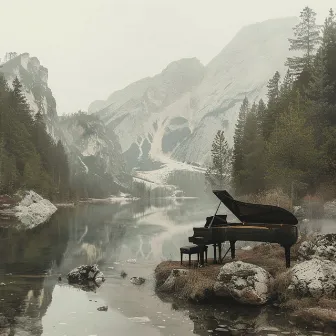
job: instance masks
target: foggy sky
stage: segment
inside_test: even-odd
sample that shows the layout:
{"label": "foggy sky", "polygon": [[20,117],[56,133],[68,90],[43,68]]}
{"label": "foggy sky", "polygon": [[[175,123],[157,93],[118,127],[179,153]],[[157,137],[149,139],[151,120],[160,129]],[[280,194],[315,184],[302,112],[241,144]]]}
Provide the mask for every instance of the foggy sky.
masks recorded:
{"label": "foggy sky", "polygon": [[321,23],[327,15],[329,8],[336,5],[334,0],[231,0],[44,0],[3,0],[0,7],[0,27],[1,31],[0,54],[1,59],[6,51],[27,52],[32,56],[36,56],[49,71],[49,85],[56,99],[59,114],[76,112],[80,109],[87,110],[89,104],[94,100],[105,99],[113,92],[141,78],[156,75],[172,61],[187,57],[197,57],[203,64],[207,64],[234,36],[242,26],[272,18],[291,16],[299,16],[301,10],[307,5],[315,10]]}

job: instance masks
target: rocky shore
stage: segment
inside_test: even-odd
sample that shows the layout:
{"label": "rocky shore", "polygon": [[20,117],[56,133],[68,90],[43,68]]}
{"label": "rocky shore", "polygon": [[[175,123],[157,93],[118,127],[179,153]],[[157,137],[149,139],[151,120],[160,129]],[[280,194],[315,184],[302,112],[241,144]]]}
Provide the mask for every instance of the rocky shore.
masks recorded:
{"label": "rocky shore", "polygon": [[283,249],[275,244],[260,244],[248,250],[240,250],[234,261],[228,259],[222,264],[213,264],[211,260],[205,267],[201,268],[195,263],[191,268],[185,265],[181,266],[177,261],[164,261],[155,268],[156,292],[181,300],[207,304],[218,302],[234,301],[240,304],[253,306],[264,305],[274,305],[286,311],[296,324],[313,327],[321,330],[336,331],[336,234],[328,234],[326,235],[314,235],[307,237],[301,237],[300,241],[292,248],[292,266],[289,270],[284,267],[283,254]]}

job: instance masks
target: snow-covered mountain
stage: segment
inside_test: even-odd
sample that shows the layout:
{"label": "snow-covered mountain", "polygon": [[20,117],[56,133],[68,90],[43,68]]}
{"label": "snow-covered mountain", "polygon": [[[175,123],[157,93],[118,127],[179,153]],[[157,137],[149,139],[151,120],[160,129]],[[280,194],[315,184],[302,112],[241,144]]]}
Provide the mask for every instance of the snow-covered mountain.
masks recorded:
{"label": "snow-covered mountain", "polygon": [[290,54],[288,40],[293,34],[293,28],[299,20],[294,17],[266,21],[243,27],[228,45],[205,67],[196,58],[180,60],[172,63],[158,75],[140,80],[110,95],[106,101],[95,101],[89,107],[89,112],[100,116],[109,130],[113,130],[119,138],[123,152],[129,165],[145,170],[153,169],[155,165],[149,166],[148,162],[158,161],[168,164],[174,160],[197,163],[201,165],[206,164],[210,156],[211,143],[217,130],[224,129],[228,142],[232,144],[235,125],[240,105],[246,95],[251,103],[266,96],[268,81],[278,70],[282,76],[286,71],[284,64],[286,59]]}

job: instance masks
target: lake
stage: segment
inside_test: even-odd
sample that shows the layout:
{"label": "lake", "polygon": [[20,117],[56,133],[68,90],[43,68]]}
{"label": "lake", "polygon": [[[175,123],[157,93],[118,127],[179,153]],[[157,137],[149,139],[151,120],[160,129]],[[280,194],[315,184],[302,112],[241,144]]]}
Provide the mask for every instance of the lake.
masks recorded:
{"label": "lake", "polygon": [[[49,222],[28,231],[0,228],[0,324],[4,316],[10,323],[6,328],[0,329],[0,335],[50,335],[85,336],[126,335],[264,335],[316,335],[318,332],[299,329],[281,312],[275,307],[250,307],[228,304],[218,304],[211,306],[183,305],[160,298],[154,292],[153,270],[160,261],[170,259],[179,260],[179,247],[188,244],[188,236],[192,235],[192,227],[204,225],[205,217],[214,214],[218,202],[202,203],[195,199],[179,200],[161,199],[151,203],[136,202],[121,204],[81,204],[73,208],[59,209]],[[66,275],[71,269],[82,264],[98,263],[106,278],[105,283],[94,291],[85,291],[67,284]],[[133,276],[141,276],[147,279],[143,286],[133,285],[128,279]],[[97,311],[100,306],[109,306],[107,311]],[[124,270],[128,275],[125,279],[119,275]]]}

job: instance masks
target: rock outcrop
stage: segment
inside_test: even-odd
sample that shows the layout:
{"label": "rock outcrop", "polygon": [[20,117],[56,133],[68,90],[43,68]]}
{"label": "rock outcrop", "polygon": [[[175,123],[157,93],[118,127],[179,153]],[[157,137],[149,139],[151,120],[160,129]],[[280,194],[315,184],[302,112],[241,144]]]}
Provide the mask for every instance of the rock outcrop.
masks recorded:
{"label": "rock outcrop", "polygon": [[20,191],[14,195],[14,197],[7,196],[2,198],[4,199],[6,204],[0,204],[0,219],[10,219],[11,223],[16,225],[18,220],[21,229],[31,229],[49,220],[52,215],[57,211],[57,207],[52,204],[49,200],[45,199],[34,191],[30,190],[31,191]]}
{"label": "rock outcrop", "polygon": [[189,270],[183,269],[173,269],[168,277],[164,283],[159,287],[159,291],[168,293],[174,291],[177,279],[182,276],[187,276],[189,272]]}
{"label": "rock outcrop", "polygon": [[57,209],[49,200],[45,199],[35,192],[31,190],[29,191],[25,191],[21,193],[22,199],[19,203],[14,209],[15,211],[15,215],[20,221],[23,224],[28,228],[32,228],[48,220],[57,210]]}
{"label": "rock outcrop", "polygon": [[325,296],[330,297],[336,294],[336,265],[333,261],[327,260],[312,259],[303,262],[296,265],[289,271],[291,275],[291,281],[287,291],[291,292],[294,296],[303,297],[301,296],[318,298]]}
{"label": "rock outcrop", "polygon": [[214,287],[215,296],[226,297],[231,297],[241,303],[255,305],[260,305],[266,303],[272,296],[272,289],[273,278],[267,271],[260,267],[252,264],[237,261],[226,264],[221,269]]}
{"label": "rock outcrop", "polygon": [[68,273],[67,276],[68,282],[72,284],[84,285],[88,282],[93,282],[97,284],[97,285],[101,285],[105,280],[104,274],[100,271],[97,265],[82,265],[78,267],[77,267]]}
{"label": "rock outcrop", "polygon": [[145,279],[141,277],[132,277],[131,279],[130,277],[130,282],[133,284],[138,285],[142,285],[145,281]]}
{"label": "rock outcrop", "polygon": [[326,234],[324,235],[317,235],[308,241],[304,241],[300,246],[299,251],[298,249],[299,260],[303,261],[306,260],[316,259],[323,260],[330,260],[336,262],[336,234]]}

